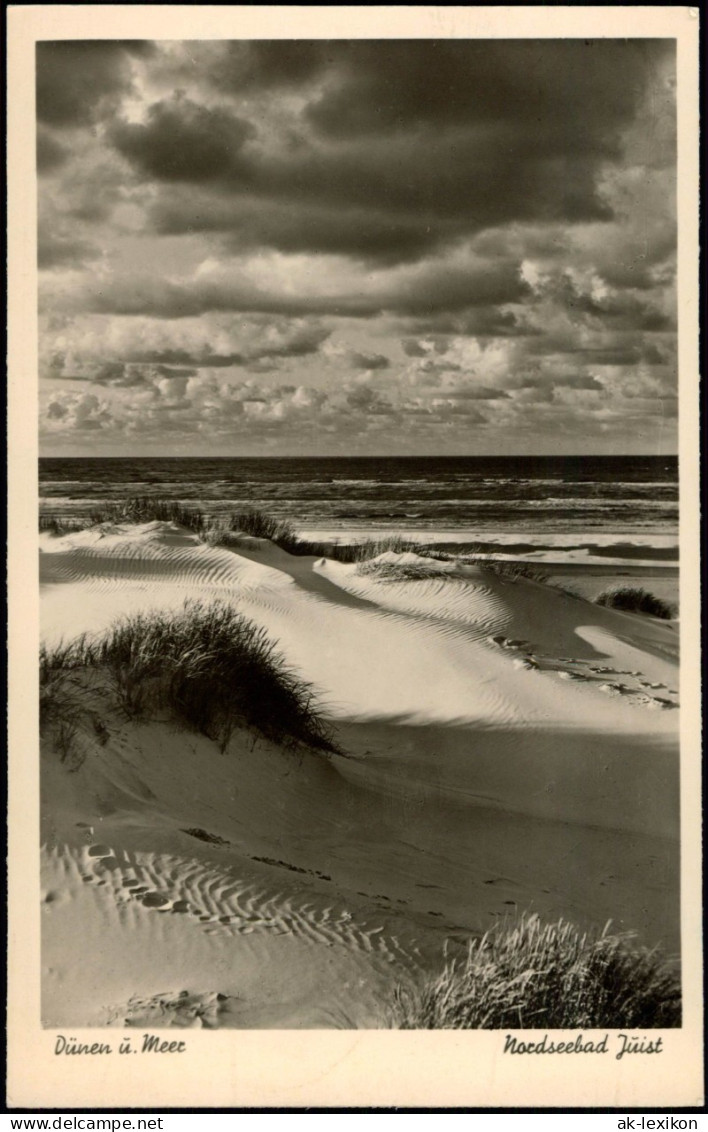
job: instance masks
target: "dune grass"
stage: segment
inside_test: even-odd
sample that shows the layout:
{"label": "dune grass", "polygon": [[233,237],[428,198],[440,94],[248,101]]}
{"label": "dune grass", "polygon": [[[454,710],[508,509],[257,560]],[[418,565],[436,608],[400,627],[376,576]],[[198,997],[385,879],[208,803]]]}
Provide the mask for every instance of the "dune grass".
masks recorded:
{"label": "dune grass", "polygon": [[74,519],[67,517],[59,517],[48,515],[39,515],[39,531],[49,533],[58,537],[68,533],[72,533],[80,531],[86,528],[87,522],[78,518]]}
{"label": "dune grass", "polygon": [[147,496],[139,496],[93,508],[85,517],[59,517],[48,515],[39,515],[39,530],[58,535],[79,531],[107,523],[142,523],[154,521],[174,522],[200,534],[208,527],[208,520],[199,509],[185,506],[179,502]]}
{"label": "dune grass", "polygon": [[50,650],[42,646],[40,653],[39,686],[39,721],[41,735],[48,737],[61,760],[75,770],[84,759],[87,734],[102,746],[108,738],[108,730],[104,720],[104,706],[95,688],[87,686],[81,672],[74,666],[74,647],[62,644]]}
{"label": "dune grass", "polygon": [[76,689],[91,687],[91,674],[107,676],[112,702],[129,719],[143,719],[162,714],[179,724],[215,740],[224,751],[235,728],[249,728],[278,744],[292,749],[302,745],[328,751],[337,751],[330,730],[317,710],[313,688],[293,674],[266,634],[225,603],[204,604],[190,601],[179,611],[157,611],[125,617],[98,639],[84,637],[52,649],[43,648],[40,657],[40,686],[44,701],[44,724],[60,717],[62,700],[76,704],[78,696],[65,697],[69,683]]}
{"label": "dune grass", "polygon": [[537,915],[523,915],[516,921],[502,923],[471,944],[464,960],[453,960],[437,975],[396,987],[391,1027],[405,1029],[560,1029],[680,1027],[681,1023],[681,991],[678,973],[653,950],[639,947],[631,934],[611,934],[608,927],[600,934],[585,933],[563,919],[543,925]]}
{"label": "dune grass", "polygon": [[384,582],[400,582],[438,579],[447,580],[451,579],[451,568],[445,569],[431,560],[427,562],[418,561],[410,562],[398,562],[385,559],[375,558],[358,562],[356,573],[363,576],[368,576]]}
{"label": "dune grass", "polygon": [[268,539],[276,544],[286,546],[297,538],[295,531],[291,524],[284,520],[279,520],[257,509],[251,508],[234,513],[230,518],[228,524],[228,531],[237,532],[255,537]]}
{"label": "dune grass", "polygon": [[474,565],[498,577],[513,581],[522,578],[545,584],[549,577],[531,564],[521,561],[494,559],[488,556],[478,557],[474,555],[456,556],[433,552],[424,547],[411,548],[422,561],[398,562],[377,558],[360,560],[357,566],[357,573],[364,576],[370,576],[385,582],[399,582],[438,579],[443,580],[460,579],[454,572],[455,567]]}
{"label": "dune grass", "polygon": [[646,614],[660,619],[671,620],[675,615],[675,610],[672,605],[643,588],[626,586],[613,588],[604,591],[595,597],[594,603],[599,605],[618,610]]}
{"label": "dune grass", "polygon": [[521,560],[501,559],[489,558],[477,559],[477,564],[500,578],[514,581],[520,578],[543,584],[548,583],[549,575],[534,564]]}

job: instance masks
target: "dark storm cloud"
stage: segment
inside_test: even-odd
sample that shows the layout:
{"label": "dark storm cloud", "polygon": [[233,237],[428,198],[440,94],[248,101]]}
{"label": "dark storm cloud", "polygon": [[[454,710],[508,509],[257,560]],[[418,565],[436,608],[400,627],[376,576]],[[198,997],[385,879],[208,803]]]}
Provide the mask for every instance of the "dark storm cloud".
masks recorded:
{"label": "dark storm cloud", "polygon": [[131,80],[129,62],[131,55],[147,57],[152,51],[152,45],[148,42],[108,40],[72,41],[38,42],[36,48],[36,91],[38,120],[54,126],[67,127],[88,124],[100,113],[104,98],[115,99],[130,89]]}
{"label": "dark storm cloud", "polygon": [[238,157],[245,141],[255,136],[255,129],[251,124],[223,109],[205,107],[179,95],[172,99],[152,104],[145,125],[119,122],[111,130],[112,143],[142,173],[157,180],[198,183],[243,176],[247,166]]}
{"label": "dark storm cloud", "polygon": [[327,41],[309,41],[295,40],[265,41],[232,41],[222,44],[217,54],[211,59],[207,74],[207,81],[220,91],[240,93],[248,91],[298,86],[320,75],[331,62],[335,54]]}
{"label": "dark storm cloud", "polygon": [[217,54],[207,80],[233,92],[255,86],[264,92],[324,75],[303,112],[296,144],[254,145],[256,126],[227,104],[206,107],[180,96],[151,105],[145,123],[116,121],[108,132],[113,143],[139,174],[167,186],[185,182],[215,190],[198,201],[158,195],[152,218],[157,232],[221,231],[238,247],[262,244],[284,251],[322,251],[393,260],[413,258],[442,243],[512,221],[572,222],[610,219],[613,211],[598,195],[596,182],[600,164],[620,156],[622,133],[644,94],[653,63],[669,50],[664,41],[588,42],[562,41],[393,41],[342,43],[232,44]]}
{"label": "dark storm cloud", "polygon": [[[572,145],[565,151],[543,152],[534,133],[519,132],[512,138],[468,128],[447,132],[428,128],[425,133],[402,133],[394,139],[357,140],[341,148],[309,146],[296,152],[265,153],[243,145],[254,137],[254,127],[223,108],[201,108],[185,99],[153,105],[146,124],[117,123],[110,133],[114,144],[140,174],[166,184],[181,182],[210,186],[234,200],[245,193],[258,198],[260,208],[273,210],[256,219],[256,234],[264,244],[285,250],[320,250],[376,256],[379,245],[386,257],[404,259],[442,243],[507,221],[608,220],[613,212],[596,195],[597,161],[609,153],[577,153]],[[233,223],[248,233],[249,205],[240,203],[224,216],[224,231],[231,232]],[[180,231],[179,213],[161,217],[159,200],[156,209],[158,227]],[[183,231],[195,229],[194,210],[185,216]],[[302,231],[296,235],[302,213]]]}
{"label": "dark storm cloud", "polygon": [[387,41],[339,43],[335,46],[333,74],[321,96],[308,108],[308,117],[323,133],[340,138],[396,131],[425,122],[445,126],[455,123],[486,125],[509,122],[517,129],[533,130],[538,148],[606,152],[617,143],[613,132],[630,117],[653,61],[674,51],[673,40],[492,40],[446,40],[436,41]]}
{"label": "dark storm cloud", "polygon": [[265,246],[287,253],[305,252],[344,255],[385,264],[412,261],[424,255],[433,243],[439,244],[456,236],[457,226],[436,223],[435,232],[414,216],[398,216],[376,208],[354,207],[342,209],[333,204],[269,199],[252,195],[238,195],[221,191],[201,194],[197,199],[191,190],[165,186],[150,209],[149,218],[154,231],[162,235],[179,235],[187,233],[222,233],[225,250],[241,252]]}

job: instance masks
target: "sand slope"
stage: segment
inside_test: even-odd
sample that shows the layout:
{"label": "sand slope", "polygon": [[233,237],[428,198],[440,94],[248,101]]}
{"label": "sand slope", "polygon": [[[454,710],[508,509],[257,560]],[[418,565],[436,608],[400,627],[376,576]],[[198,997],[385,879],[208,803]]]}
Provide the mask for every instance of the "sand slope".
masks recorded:
{"label": "sand slope", "polygon": [[340,563],[289,556],[271,544],[245,538],[235,549],[211,548],[171,524],[154,523],[41,539],[42,630],[49,642],[99,631],[127,611],[181,606],[186,598],[227,600],[269,631],[292,666],[316,686],[347,757],[287,753],[243,733],[223,755],[206,740],[161,723],[133,724],[111,717],[103,744],[87,731],[73,767],[48,748],[43,754],[44,1022],[49,1025],[384,1026],[392,984],[516,908],[639,930],[647,941],[678,949],[677,625],[608,610],[527,580],[509,581],[468,566],[445,578],[385,583]]}

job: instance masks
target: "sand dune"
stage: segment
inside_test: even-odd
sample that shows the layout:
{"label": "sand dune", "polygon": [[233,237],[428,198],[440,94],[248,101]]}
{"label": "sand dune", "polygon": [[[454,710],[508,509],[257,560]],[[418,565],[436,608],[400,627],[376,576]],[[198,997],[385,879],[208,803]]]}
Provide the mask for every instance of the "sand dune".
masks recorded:
{"label": "sand dune", "polygon": [[335,561],[291,556],[269,543],[247,538],[227,549],[207,546],[171,523],[150,523],[41,538],[42,632],[47,643],[100,632],[122,614],[156,608],[180,608],[186,599],[224,599],[268,631],[291,666],[316,687],[325,712],[336,724],[342,755],[288,752],[242,732],[224,754],[206,739],[159,722],[139,724],[111,716],[100,744],[87,725],[76,766],[63,764],[49,743],[43,753],[44,1022],[49,1025],[312,1027],[385,1025],[393,984],[515,909],[638,930],[646,942],[678,950],[678,632],[675,624],[601,608],[547,585],[501,578],[475,566],[457,567],[448,576],[390,583]]}

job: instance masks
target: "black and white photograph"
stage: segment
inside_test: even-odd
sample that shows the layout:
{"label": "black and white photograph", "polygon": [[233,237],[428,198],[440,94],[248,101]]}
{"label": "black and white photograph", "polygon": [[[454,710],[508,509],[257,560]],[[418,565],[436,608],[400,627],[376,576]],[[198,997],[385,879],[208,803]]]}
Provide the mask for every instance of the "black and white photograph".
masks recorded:
{"label": "black and white photograph", "polygon": [[38,535],[36,693],[39,865],[38,1024],[52,1066],[90,1075],[101,1057],[140,1064],[224,1039],[223,1032],[286,1031],[295,1046],[314,1031],[463,1031],[492,1044],[505,1073],[566,1071],[666,1079],[666,1062],[701,1003],[686,996],[687,923],[700,924],[700,890],[682,887],[682,798],[700,788],[698,738],[684,710],[697,685],[679,664],[685,621],[698,622],[681,552],[698,470],[681,458],[697,427],[697,400],[682,402],[679,341],[677,121],[677,33],[589,34],[555,34],[551,12],[535,35],[464,30],[406,34],[400,17],[390,34],[289,30],[286,8],[258,34],[172,31],[165,7],[161,35],[103,33],[98,15],[83,33],[35,34],[36,248],[36,492]]}

